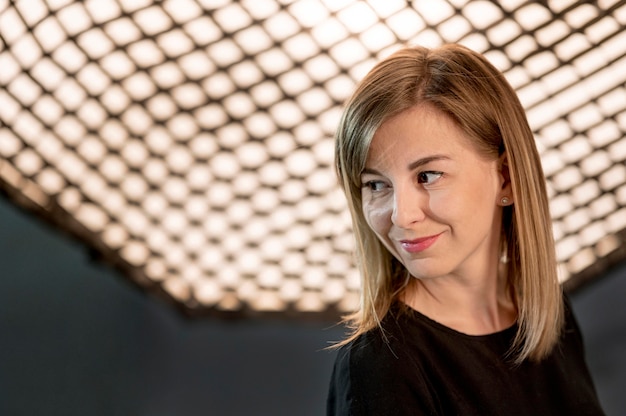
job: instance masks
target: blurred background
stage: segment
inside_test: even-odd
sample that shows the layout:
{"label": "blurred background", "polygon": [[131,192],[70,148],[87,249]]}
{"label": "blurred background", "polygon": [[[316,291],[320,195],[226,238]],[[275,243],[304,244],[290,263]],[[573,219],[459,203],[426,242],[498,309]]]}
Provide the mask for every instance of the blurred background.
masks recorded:
{"label": "blurred background", "polygon": [[[289,321],[278,319],[186,319],[168,304],[143,294],[108,267],[93,261],[83,246],[0,199],[0,335],[0,415],[97,416],[125,415],[142,416],[193,416],[208,415],[231,416],[265,415],[280,416],[316,416],[325,414],[326,393],[335,353],[323,349],[343,336],[344,330],[333,321]],[[574,295],[572,300],[585,340],[588,362],[607,416],[626,415],[626,301],[626,264],[620,264]]]}
{"label": "blurred background", "polygon": [[323,349],[344,335],[338,317],[353,308],[358,297],[358,277],[351,254],[353,245],[345,201],[334,180],[332,135],[344,101],[373,63],[407,43],[434,46],[456,41],[482,53],[502,71],[520,96],[538,144],[548,184],[561,282],[572,295],[586,339],[590,364],[608,415],[626,414],[624,396],[626,221],[626,1],[349,0],[0,0],[0,234],[2,274],[0,289],[0,413],[177,415],[322,414],[334,354]]}

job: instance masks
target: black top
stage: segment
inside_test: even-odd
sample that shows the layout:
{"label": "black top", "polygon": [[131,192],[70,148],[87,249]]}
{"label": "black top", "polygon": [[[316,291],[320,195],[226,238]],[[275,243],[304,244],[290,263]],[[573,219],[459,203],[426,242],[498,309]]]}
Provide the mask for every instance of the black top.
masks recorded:
{"label": "black top", "polygon": [[497,333],[481,336],[465,335],[432,320],[415,310],[397,305],[392,308],[382,322],[384,333],[378,329],[371,330],[339,350],[332,375],[327,405],[327,416],[442,415],[482,416],[497,415],[603,415],[584,357],[582,337],[570,307],[566,301],[566,326],[560,342],[550,355],[538,364],[526,361],[517,367],[504,357],[517,331],[516,325]]}

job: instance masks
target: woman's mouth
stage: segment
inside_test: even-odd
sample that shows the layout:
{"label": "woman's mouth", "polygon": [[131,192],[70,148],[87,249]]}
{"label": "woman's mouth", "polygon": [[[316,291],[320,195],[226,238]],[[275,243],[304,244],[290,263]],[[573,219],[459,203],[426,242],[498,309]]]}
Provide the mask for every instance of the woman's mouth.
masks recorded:
{"label": "woman's mouth", "polygon": [[400,242],[401,246],[406,252],[411,253],[418,253],[423,251],[427,249],[433,245],[441,235],[441,233],[439,234],[430,236],[416,239],[412,240],[401,240]]}

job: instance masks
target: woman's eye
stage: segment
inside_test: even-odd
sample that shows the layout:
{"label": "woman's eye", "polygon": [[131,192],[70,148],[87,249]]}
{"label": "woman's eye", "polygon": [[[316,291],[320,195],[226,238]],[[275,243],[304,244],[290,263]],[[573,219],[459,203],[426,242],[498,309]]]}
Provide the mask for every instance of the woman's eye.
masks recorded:
{"label": "woman's eye", "polygon": [[443,172],[430,171],[426,171],[424,172],[420,172],[417,176],[418,183],[423,184],[431,184],[441,177],[443,174]]}
{"label": "woman's eye", "polygon": [[384,182],[380,181],[370,181],[366,183],[365,184],[364,186],[368,188],[372,191],[374,191],[374,192],[383,190],[385,185]]}

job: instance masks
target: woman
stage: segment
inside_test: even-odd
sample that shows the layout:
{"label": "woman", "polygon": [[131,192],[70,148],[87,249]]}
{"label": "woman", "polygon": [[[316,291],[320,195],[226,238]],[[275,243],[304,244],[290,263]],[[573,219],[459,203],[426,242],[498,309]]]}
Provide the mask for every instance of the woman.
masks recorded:
{"label": "woman", "polygon": [[418,47],[404,48],[376,65],[359,85],[346,107],[336,134],[336,168],[350,208],[357,245],[356,254],[363,281],[359,311],[347,319],[354,332],[340,346],[328,396],[328,415],[598,415],[602,413],[585,360],[581,335],[559,285],[546,190],[540,160],[522,106],[504,76],[482,56],[456,44],[433,49]]}

